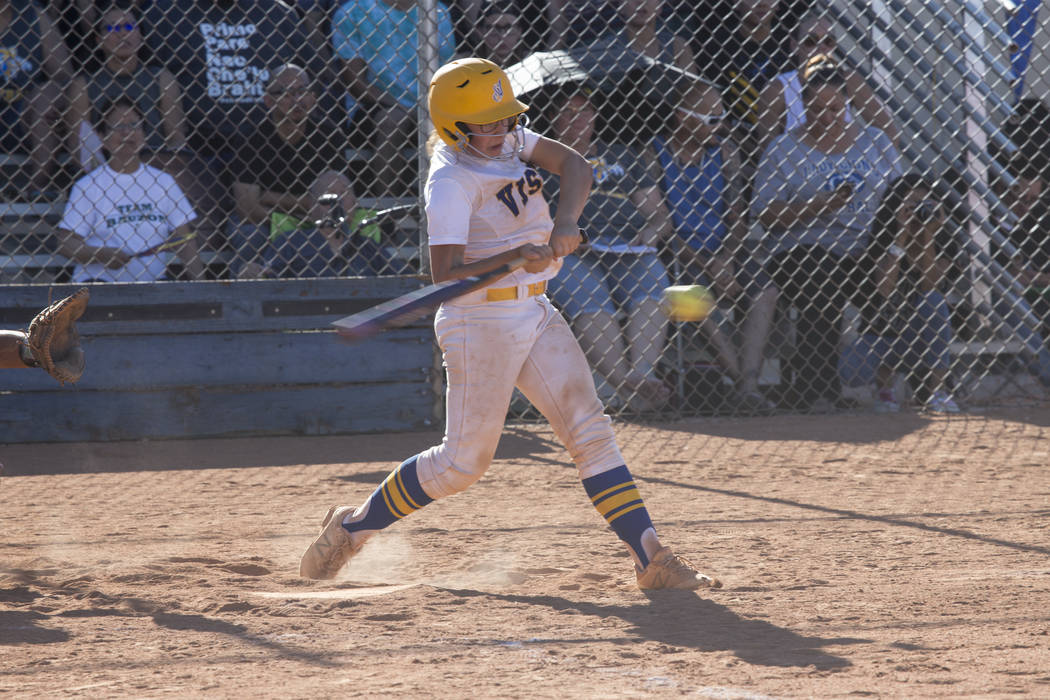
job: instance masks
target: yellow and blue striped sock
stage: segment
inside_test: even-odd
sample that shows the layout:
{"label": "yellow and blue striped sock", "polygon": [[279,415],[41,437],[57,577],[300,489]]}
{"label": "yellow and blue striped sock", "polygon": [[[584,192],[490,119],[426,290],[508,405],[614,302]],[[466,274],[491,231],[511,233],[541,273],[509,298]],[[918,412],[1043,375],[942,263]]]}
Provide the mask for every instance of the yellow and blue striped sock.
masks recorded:
{"label": "yellow and blue striped sock", "polygon": [[342,525],[347,531],[352,532],[363,530],[381,530],[433,501],[424,491],[419,482],[416,470],[417,456],[413,456],[397,467],[370,496],[364,505],[356,513],[364,513],[362,518]]}
{"label": "yellow and blue striped sock", "polygon": [[600,474],[582,480],[584,487],[594,506],[606,520],[617,535],[622,540],[632,549],[643,568],[648,565],[649,561],[641,542],[642,534],[653,525],[644,503],[626,466],[620,466]]}

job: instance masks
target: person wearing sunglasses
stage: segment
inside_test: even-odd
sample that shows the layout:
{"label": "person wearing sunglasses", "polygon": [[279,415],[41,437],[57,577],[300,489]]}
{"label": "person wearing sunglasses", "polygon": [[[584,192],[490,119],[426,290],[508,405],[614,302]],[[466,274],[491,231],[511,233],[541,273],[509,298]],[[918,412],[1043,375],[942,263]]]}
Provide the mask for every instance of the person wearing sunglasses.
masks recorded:
{"label": "person wearing sunglasses", "polygon": [[950,393],[947,380],[950,361],[949,346],[953,339],[949,307],[941,289],[952,264],[951,248],[945,244],[952,238],[944,235],[948,217],[933,184],[918,173],[910,172],[890,183],[875,213],[870,241],[858,267],[860,334],[842,353],[838,365],[844,383],[856,387],[874,383],[876,388],[875,411],[885,413],[897,412],[902,408],[895,381],[900,372],[916,385],[915,398],[930,413],[959,413],[960,408]]}
{"label": "person wearing sunglasses", "polygon": [[[785,131],[792,131],[805,123],[806,116],[802,98],[802,88],[798,67],[779,74],[765,86],[761,92],[756,110],[758,117],[758,143],[759,153],[776,136]],[[856,113],[868,124],[878,127],[888,135],[895,146],[899,146],[900,133],[892,114],[875,94],[871,87],[857,70],[844,71],[848,101],[846,119],[851,121]],[[792,35],[791,47],[799,68],[815,55],[832,55],[837,47],[832,22],[823,14],[811,11],[802,17]]]}
{"label": "person wearing sunglasses", "polygon": [[372,211],[359,209],[345,154],[345,131],[317,110],[316,82],[303,67],[289,63],[275,68],[265,87],[264,103],[268,114],[246,141],[240,144],[228,169],[235,201],[235,221],[229,241],[236,254],[230,268],[241,279],[264,277],[295,278],[400,274],[408,271],[386,253],[377,240],[361,232],[353,236],[345,222],[363,219]]}
{"label": "person wearing sunglasses", "polygon": [[69,106],[66,118],[70,139],[70,150],[86,173],[105,162],[102,139],[92,126],[98,119],[98,111],[107,103],[119,97],[130,97],[143,116],[144,143],[140,155],[144,162],[173,176],[200,216],[194,225],[202,239],[208,239],[219,230],[226,215],[221,211],[219,178],[216,171],[189,149],[185,114],[183,108],[183,91],[173,73],[166,67],[148,64],[142,58],[144,43],[143,28],[137,11],[112,6],[98,16],[95,35],[103,62],[95,71],[79,73],[71,82],[67,90]]}
{"label": "person wearing sunglasses", "polygon": [[143,46],[142,30],[137,13],[127,9],[113,8],[101,13],[96,28],[95,37],[103,59],[101,67],[92,73],[81,73],[72,80],[68,89],[69,108],[67,120],[72,139],[71,152],[77,154],[82,166],[88,171],[104,160],[98,137],[90,128],[95,112],[107,101],[122,95],[131,97],[143,114],[145,134],[145,148],[148,152],[177,151],[185,148],[187,139],[182,101],[184,96],[173,74],[165,67],[148,65],[141,59],[140,52]]}
{"label": "person wearing sunglasses", "polygon": [[850,284],[857,258],[866,247],[875,210],[888,183],[901,174],[901,157],[884,131],[845,118],[848,97],[845,74],[828,56],[819,55],[808,61],[802,72],[806,124],[775,138],[766,149],[755,173],[751,214],[764,229],[764,241],[772,256],[767,267],[782,296],[798,310],[796,347],[786,370],[784,403],[791,408],[822,411],[846,407],[852,402],[842,397],[837,362],[841,338],[840,321],[844,307],[854,291]]}
{"label": "person wearing sunglasses", "polygon": [[701,284],[712,287],[724,309],[739,302],[746,311],[740,350],[731,339],[735,334],[723,313],[713,313],[698,326],[715,348],[721,368],[733,379],[736,388],[728,402],[729,412],[751,414],[768,412],[772,407],[758,389],[758,376],[778,296],[767,274],[751,256],[745,242],[748,228],[745,188],[745,173],[739,148],[729,136],[727,113],[717,87],[697,83],[685,90],[675,108],[669,137],[656,136],[651,143],[651,157],[673,226],[671,241],[675,259],[674,284]]}
{"label": "person wearing sunglasses", "polygon": [[304,66],[315,77],[325,73],[321,55],[307,37],[304,24],[293,3],[202,0],[181,0],[177,2],[150,2],[142,12],[143,25],[150,29],[143,35],[154,62],[168,68],[178,81],[185,95],[184,105],[189,143],[194,152],[220,167],[227,164],[239,141],[250,136],[255,127],[265,118],[265,84],[275,67],[288,63]]}
{"label": "person wearing sunglasses", "polygon": [[787,14],[789,2],[773,0],[697,0],[680,3],[675,12],[681,13],[691,6],[690,26],[695,60],[704,77],[720,87],[727,110],[731,116],[733,135],[747,164],[753,167],[760,154],[757,143],[758,99],[761,92],[773,77],[791,65],[790,42],[791,22]]}

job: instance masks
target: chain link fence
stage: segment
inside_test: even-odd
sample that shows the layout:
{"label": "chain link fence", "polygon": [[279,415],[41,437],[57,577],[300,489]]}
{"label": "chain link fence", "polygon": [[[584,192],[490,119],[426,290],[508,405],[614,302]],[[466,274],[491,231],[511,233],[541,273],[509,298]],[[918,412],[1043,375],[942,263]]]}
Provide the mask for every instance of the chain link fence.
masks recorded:
{"label": "chain link fence", "polygon": [[[548,293],[574,325],[611,413],[759,414],[783,410],[954,411],[1008,397],[1042,398],[1049,376],[1050,241],[1046,219],[1050,109],[1036,97],[1042,77],[1029,62],[1040,3],[609,0],[461,0],[455,3],[376,0],[278,2],[130,0],[112,5],[11,0],[0,5],[4,132],[0,283],[27,283],[335,277],[426,273],[419,193],[426,166],[420,79],[453,56],[480,55],[506,67],[537,131],[573,146],[594,164],[595,189],[581,222],[591,242],[567,261]],[[670,323],[659,307],[664,287],[697,283],[713,290],[718,306],[703,323]],[[556,203],[558,177],[547,174],[543,193]],[[511,412],[524,417],[530,409],[519,396]]]}

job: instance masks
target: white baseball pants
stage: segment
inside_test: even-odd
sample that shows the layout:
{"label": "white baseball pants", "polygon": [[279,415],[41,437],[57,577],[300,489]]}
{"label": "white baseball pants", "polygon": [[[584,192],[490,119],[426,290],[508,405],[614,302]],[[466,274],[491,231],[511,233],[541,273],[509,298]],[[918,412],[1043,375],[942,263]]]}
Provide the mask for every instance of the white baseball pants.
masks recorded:
{"label": "white baseball pants", "polygon": [[483,476],[494,456],[515,385],[543,413],[577,466],[581,480],[624,464],[610,422],[596,393],[590,367],[568,324],[544,295],[509,301],[486,302],[482,291],[443,305],[435,317],[435,328],[447,373],[446,432],[442,443],[423,452],[417,460],[417,473],[421,486],[430,497],[437,499],[462,491]]}

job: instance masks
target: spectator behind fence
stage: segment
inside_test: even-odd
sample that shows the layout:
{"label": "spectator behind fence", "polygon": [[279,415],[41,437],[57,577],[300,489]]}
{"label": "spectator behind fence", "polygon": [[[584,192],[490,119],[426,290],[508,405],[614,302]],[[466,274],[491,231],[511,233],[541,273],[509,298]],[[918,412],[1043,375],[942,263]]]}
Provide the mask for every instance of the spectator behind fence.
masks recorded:
{"label": "spectator behind fence", "polygon": [[[770,80],[761,92],[756,112],[759,120],[757,138],[760,153],[772,138],[786,131],[792,131],[805,123],[806,117],[801,94],[802,88],[798,68],[777,74],[775,80]],[[861,117],[866,123],[877,127],[887,134],[895,146],[899,146],[900,134],[893,117],[857,70],[844,70],[849,103],[845,119],[852,121],[855,114]],[[831,20],[822,14],[811,12],[800,19],[790,40],[797,67],[803,66],[809,59],[818,54],[831,55],[837,47]]]}
{"label": "spectator behind fence", "polygon": [[882,130],[845,120],[847,101],[844,74],[832,60],[818,55],[803,68],[803,97],[807,118],[804,128],[775,137],[763,154],[755,176],[755,194],[750,211],[763,227],[772,256],[768,270],[782,295],[798,309],[798,341],[788,370],[789,406],[824,409],[841,402],[841,386],[837,364],[841,336],[840,323],[843,308],[851,295],[855,261],[867,246],[870,224],[887,183],[901,174],[900,155]]}
{"label": "spectator behind fence", "polygon": [[949,304],[953,333],[959,341],[973,341],[980,331],[982,320],[975,307],[973,280],[974,270],[971,260],[973,255],[968,244],[971,240],[969,229],[974,220],[969,206],[970,188],[960,164],[946,167],[939,180],[938,191],[943,193],[942,200],[947,211],[948,224],[943,231],[939,245],[948,255],[952,262],[941,288]]}
{"label": "spectator behind fence", "polygon": [[[335,12],[332,24],[334,54],[342,61],[342,76],[347,93],[347,107],[353,129],[370,135],[376,147],[374,174],[371,182],[373,195],[406,196],[415,190],[410,163],[402,152],[403,145],[414,142],[419,73],[418,64],[417,6],[415,0],[349,0]],[[440,64],[451,59],[455,49],[452,26],[447,7],[439,1],[437,6],[438,56]]]}
{"label": "spectator behind fence", "polygon": [[[70,52],[75,72],[92,73],[100,67],[103,59],[97,50],[96,37],[97,27],[103,13],[109,9],[116,7],[130,11],[141,17],[153,0],[47,0],[41,3],[56,22],[56,26]],[[146,64],[152,63],[152,57],[144,46],[140,56]]]}
{"label": "spectator behind fence", "polygon": [[47,13],[36,3],[29,0],[0,0],[0,51],[2,55],[0,117],[3,134],[0,140],[4,154],[29,153],[29,166],[26,175],[30,191],[19,193],[21,197],[31,199],[53,199],[59,196],[53,184],[62,133],[63,89],[70,76],[71,67],[69,52]]}
{"label": "spectator behind fence", "polygon": [[[654,374],[666,341],[666,322],[659,307],[662,290],[668,285],[667,271],[656,253],[662,236],[666,234],[669,218],[652,173],[628,146],[609,144],[595,139],[596,110],[586,90],[566,92],[553,100],[551,122],[555,139],[573,148],[591,162],[594,184],[581,218],[581,227],[587,232],[591,242],[582,251],[565,256],[561,274],[550,283],[550,298],[572,322],[588,360],[633,410],[648,411],[664,408],[670,396],[670,388]],[[547,201],[559,202],[560,178],[550,174],[543,188]],[[625,321],[621,329],[621,311]]]}
{"label": "spectator behind fence", "polygon": [[320,66],[323,66],[322,72],[317,78],[324,86],[335,83],[338,77],[329,37],[331,33],[331,20],[332,14],[339,3],[334,0],[295,0],[287,3],[296,6],[302,19],[302,32],[306,37],[311,49],[316,55]]}
{"label": "spectator behind fence", "polygon": [[569,48],[590,44],[611,32],[618,32],[624,24],[617,11],[617,0],[550,0],[551,32],[551,45],[557,48]]}
{"label": "spectator behind fence", "polygon": [[[267,116],[241,145],[229,169],[239,223],[230,237],[235,249],[234,272],[240,277],[308,277],[346,275],[368,275],[399,270],[386,269],[376,241],[358,235],[353,242],[345,239],[346,229],[336,225],[317,227],[314,222],[332,219],[332,206],[321,201],[323,194],[335,194],[340,208],[351,217],[357,207],[344,150],[344,129],[315,113],[316,97],[314,85],[306,71],[297,65],[277,67],[266,86]],[[353,246],[360,254],[346,259]],[[369,212],[357,211],[359,220]]]}
{"label": "spectator behind fence", "polygon": [[221,211],[221,196],[217,194],[219,181],[212,169],[188,150],[181,89],[171,72],[163,67],[144,64],[139,55],[143,42],[138,14],[134,11],[113,6],[100,14],[95,36],[104,61],[94,73],[75,76],[68,89],[67,127],[71,136],[70,149],[84,170],[90,171],[105,161],[101,140],[91,126],[98,120],[98,110],[118,97],[126,96],[135,103],[144,118],[145,144],[141,156],[144,162],[173,176],[201,218],[194,223],[204,240],[219,228],[225,213]]}
{"label": "spectator behind fence", "polygon": [[475,31],[471,34],[473,46],[467,46],[463,52],[467,56],[476,56],[488,59],[499,65],[510,66],[517,63],[532,51],[531,46],[525,42],[524,25],[527,20],[520,13],[518,4],[513,0],[487,0],[480,8]]}
{"label": "spectator behind fence", "polygon": [[57,253],[75,262],[73,282],[115,281],[123,282],[160,280],[166,276],[167,252],[156,252],[157,246],[184,241],[172,250],[182,259],[186,270],[193,279],[203,277],[203,266],[197,254],[196,242],[188,237],[195,214],[188,200],[170,175],[141,162],[139,155],[145,140],[143,116],[130,98],[120,97],[100,110],[100,121],[94,126],[108,154],[108,161],[74,183],[58,228],[60,241]]}
{"label": "spectator behind fence", "polygon": [[845,384],[856,387],[876,383],[876,412],[896,412],[900,410],[900,399],[895,390],[897,373],[906,373],[920,385],[915,395],[928,411],[936,413],[958,413],[960,409],[948,391],[947,376],[951,358],[949,348],[953,338],[948,304],[941,290],[952,265],[952,254],[941,245],[948,220],[947,213],[932,184],[917,173],[908,173],[892,182],[886,189],[875,215],[868,246],[858,265],[857,274],[860,333],[858,338],[844,350],[840,359],[840,373]]}
{"label": "spectator behind fence", "polygon": [[187,146],[182,103],[182,91],[171,72],[163,67],[146,65],[140,60],[139,51],[143,43],[139,18],[133,11],[114,7],[100,14],[94,37],[105,61],[95,73],[77,75],[71,82],[68,93],[69,101],[68,128],[72,137],[71,149],[85,170],[90,170],[102,162],[101,144],[90,125],[94,122],[93,112],[118,96],[125,95],[135,103],[144,116],[145,152],[179,151]]}
{"label": "spectator behind fence", "polygon": [[642,132],[662,131],[667,128],[669,116],[665,103],[676,91],[678,84],[683,82],[675,68],[696,76],[700,73],[693,59],[693,53],[686,38],[674,32],[661,16],[661,10],[664,0],[614,0],[613,5],[618,11],[617,21],[607,26],[589,46],[593,52],[602,52],[593,60],[599,64],[621,65],[625,58],[638,54],[669,66],[664,69],[644,69],[644,60],[635,58],[638,70],[622,80],[603,111],[603,133],[613,133],[617,131]]}
{"label": "spectator behind fence", "polygon": [[[1050,108],[1041,99],[1034,97],[1026,97],[1019,100],[1002,126],[1003,134],[1023,153],[1033,153],[1038,151],[1050,157]],[[997,158],[1004,167],[1008,164],[1010,152],[1004,152],[995,140],[990,140],[988,147],[991,154]]]}
{"label": "spectator behind fence", "polygon": [[1043,337],[1049,337],[1050,325],[1050,160],[1043,151],[1030,148],[1027,152],[1019,149],[1011,155],[1006,165],[1007,172],[1014,178],[1014,183],[1004,191],[998,188],[1005,204],[1016,218],[1018,223],[1003,233],[1016,249],[1015,256],[1000,250],[996,258],[1017,280],[1025,291],[1025,297],[1041,324]]}
{"label": "spectator behind fence", "polygon": [[1024,298],[1038,318],[1041,334],[1028,330],[1024,321],[1024,310],[1004,296],[996,300],[996,309],[1008,327],[1015,329],[1024,336],[1030,368],[1046,386],[1050,386],[1050,352],[1047,348],[1046,338],[1050,338],[1050,277],[1050,158],[1050,108],[1040,98],[1026,97],[1018,101],[1011,114],[1002,125],[1003,132],[1015,146],[1013,152],[1002,148],[994,141],[989,142],[989,151],[1016,181],[1008,186],[1002,178],[992,178],[992,188],[1018,220],[1012,227],[1000,223],[1001,232],[1017,249],[1017,254],[1012,256],[1002,249],[996,250],[996,260],[1015,276],[1025,291]]}
{"label": "spectator behind fence", "polygon": [[482,50],[481,38],[486,30],[493,31],[496,21],[493,16],[512,15],[517,21],[516,29],[521,32],[520,45],[523,49],[519,52],[526,55],[534,51],[543,51],[552,49],[550,26],[555,10],[554,4],[541,0],[449,0],[448,5],[455,29],[457,52],[462,53],[468,51],[472,46]]}
{"label": "spectator behind fence", "polygon": [[731,398],[730,410],[747,413],[763,412],[773,407],[759,391],[758,378],[777,302],[777,291],[767,274],[746,248],[747,220],[744,173],[738,148],[727,135],[724,125],[726,112],[717,87],[696,83],[684,91],[676,107],[669,138],[655,137],[651,146],[661,190],[672,215],[674,235],[672,248],[676,259],[674,280],[676,284],[702,284],[713,287],[721,302],[732,305],[740,300],[747,309],[739,355],[723,314],[714,313],[699,326],[716,348],[719,364],[734,381],[737,390]]}
{"label": "spectator behind fence", "polygon": [[264,119],[263,93],[271,71],[282,64],[294,63],[318,72],[319,58],[312,50],[304,34],[296,11],[282,2],[256,2],[249,0],[153,0],[145,15],[146,37],[153,55],[174,74],[184,90],[186,114],[191,128],[189,135],[191,148],[203,156],[228,155],[239,137],[249,132]]}
{"label": "spectator behind fence", "polygon": [[705,77],[719,86],[734,125],[734,137],[741,146],[746,161],[752,164],[758,159],[757,129],[759,114],[757,110],[759,95],[768,82],[791,65],[790,26],[778,12],[784,4],[765,0],[712,0],[697,4],[692,24],[695,58]]}
{"label": "spectator behind fence", "polygon": [[610,33],[615,33],[625,47],[638,53],[694,74],[700,74],[694,59],[693,52],[686,37],[672,30],[671,26],[662,18],[661,12],[666,0],[617,0],[616,5],[620,22],[610,28]]}

